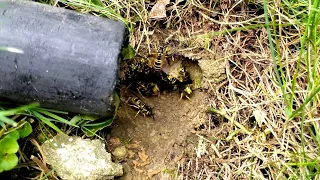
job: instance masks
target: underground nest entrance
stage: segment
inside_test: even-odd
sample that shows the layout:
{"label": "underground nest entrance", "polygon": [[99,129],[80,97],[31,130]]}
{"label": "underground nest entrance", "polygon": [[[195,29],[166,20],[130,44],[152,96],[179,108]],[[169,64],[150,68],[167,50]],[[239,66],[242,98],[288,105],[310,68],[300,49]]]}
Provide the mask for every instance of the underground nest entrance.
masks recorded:
{"label": "underground nest entrance", "polygon": [[[180,55],[164,55],[161,52],[157,54],[150,54],[145,57],[137,56],[130,60],[123,60],[121,63],[121,85],[118,90],[120,95],[121,102],[117,114],[117,120],[112,123],[109,139],[107,138],[109,152],[115,152],[120,148],[125,150],[125,155],[117,158],[117,153],[113,153],[115,159],[122,163],[124,169],[124,177],[120,179],[147,179],[151,178],[168,179],[167,176],[174,176],[175,169],[187,152],[191,154],[194,150],[191,148],[186,149],[186,139],[195,125],[201,123],[207,119],[205,112],[208,106],[207,100],[208,96],[200,87],[200,83],[202,79],[202,72],[197,62]],[[160,60],[162,65],[154,64]]]}
{"label": "underground nest entrance", "polygon": [[160,49],[158,52],[149,54],[146,56],[137,56],[129,60],[123,60],[120,64],[120,85],[118,90],[126,93],[121,93],[121,99],[127,103],[130,106],[137,110],[137,115],[140,114],[146,116],[153,116],[152,109],[142,101],[143,98],[155,96],[160,96],[161,93],[166,92],[177,92],[180,96],[180,100],[185,99],[190,99],[192,97],[193,91],[200,89],[201,75],[201,71],[196,61],[193,61],[180,55],[173,54],[169,55],[166,53],[166,49]]}

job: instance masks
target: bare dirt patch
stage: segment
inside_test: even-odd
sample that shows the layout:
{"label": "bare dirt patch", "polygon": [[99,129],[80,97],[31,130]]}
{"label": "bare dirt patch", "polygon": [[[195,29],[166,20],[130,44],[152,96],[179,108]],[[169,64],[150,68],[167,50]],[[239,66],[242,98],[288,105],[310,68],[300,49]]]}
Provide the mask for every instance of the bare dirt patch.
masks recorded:
{"label": "bare dirt patch", "polygon": [[[207,94],[196,90],[190,100],[180,100],[179,102],[180,97],[178,93],[174,92],[163,94],[159,97],[154,97],[143,99],[145,103],[152,107],[154,114],[154,119],[140,115],[134,117],[138,112],[123,102],[118,113],[118,118],[111,127],[111,137],[115,137],[120,138],[122,144],[126,145],[129,152],[124,160],[126,175],[120,179],[144,179],[151,178],[155,179],[174,178],[177,171],[176,168],[176,164],[183,159],[185,152],[185,144],[183,143],[194,128],[198,124],[206,120],[207,116],[205,112],[208,107]],[[111,149],[119,145],[112,146],[112,142],[108,141]]]}

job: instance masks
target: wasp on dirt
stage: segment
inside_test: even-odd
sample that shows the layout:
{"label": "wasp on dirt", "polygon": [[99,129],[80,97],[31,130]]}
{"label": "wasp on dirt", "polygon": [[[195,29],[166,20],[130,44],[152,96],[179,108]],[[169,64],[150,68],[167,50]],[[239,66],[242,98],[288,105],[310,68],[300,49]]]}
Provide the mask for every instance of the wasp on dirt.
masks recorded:
{"label": "wasp on dirt", "polygon": [[129,96],[128,102],[127,100],[129,106],[130,106],[138,110],[137,114],[135,116],[136,118],[139,113],[145,116],[149,116],[153,117],[152,109],[143,102],[137,97],[135,97],[131,96],[130,98]]}
{"label": "wasp on dirt", "polygon": [[192,89],[190,84],[187,85],[183,87],[185,88],[181,89],[182,91],[180,94],[180,100],[179,101],[184,97],[188,99],[189,100],[191,100],[189,96],[192,94]]}

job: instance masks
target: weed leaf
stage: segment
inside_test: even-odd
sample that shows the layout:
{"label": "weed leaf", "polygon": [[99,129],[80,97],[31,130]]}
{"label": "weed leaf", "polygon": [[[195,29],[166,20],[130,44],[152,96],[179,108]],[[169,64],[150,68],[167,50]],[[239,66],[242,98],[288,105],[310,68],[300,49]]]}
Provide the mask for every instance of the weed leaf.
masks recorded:
{"label": "weed leaf", "polygon": [[113,118],[111,119],[109,119],[103,122],[97,123],[87,124],[84,126],[82,126],[82,128],[83,132],[87,135],[85,136],[91,137],[95,135],[97,131],[98,131],[112,124],[113,120]]}
{"label": "weed leaf", "polygon": [[19,148],[19,146],[16,139],[5,136],[4,138],[0,140],[0,153],[3,154],[10,154],[18,152]]}
{"label": "weed leaf", "polygon": [[121,54],[122,54],[124,60],[131,59],[136,55],[136,53],[132,46],[130,45],[129,45],[125,47],[121,50]]}
{"label": "weed leaf", "polygon": [[5,156],[0,159],[0,174],[3,171],[5,171],[13,169],[18,163],[18,156],[17,158],[16,154],[6,154]]}
{"label": "weed leaf", "polygon": [[30,123],[28,122],[27,122],[22,126],[24,127],[19,128],[17,131],[19,132],[20,138],[24,138],[26,137],[32,133],[32,127]]}

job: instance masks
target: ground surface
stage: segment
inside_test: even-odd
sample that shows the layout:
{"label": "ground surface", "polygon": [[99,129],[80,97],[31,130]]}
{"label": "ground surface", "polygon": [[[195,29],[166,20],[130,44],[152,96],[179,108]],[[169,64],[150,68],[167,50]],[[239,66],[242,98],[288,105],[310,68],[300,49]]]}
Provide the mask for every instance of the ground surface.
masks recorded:
{"label": "ground surface", "polygon": [[[129,43],[136,53],[135,57],[126,59],[126,63],[135,58],[135,63],[127,63],[127,67],[138,69],[137,63],[159,48],[168,48],[168,58],[181,56],[187,70],[191,76],[195,90],[190,101],[185,99],[181,100],[178,92],[161,93],[159,97],[155,96],[139,98],[151,107],[154,113],[154,119],[140,115],[135,117],[137,111],[127,105],[126,100],[122,100],[117,118],[110,128],[112,132],[106,136],[108,151],[113,153],[114,159],[124,165],[126,174],[119,179],[288,179],[319,179],[319,149],[320,139],[319,96],[314,96],[312,102],[305,102],[312,92],[320,91],[319,80],[319,41],[319,15],[311,16],[320,5],[319,1],[282,1],[192,0],[188,1],[182,0],[109,1],[105,0],[86,1],[78,0],[60,0],[58,4],[51,1],[47,3],[103,17],[108,17],[125,22],[130,29],[129,36]],[[154,7],[160,7],[157,12],[164,17],[152,19],[150,15]],[[306,21],[314,24],[307,29]],[[146,76],[138,76],[137,82]],[[157,81],[149,76],[148,80]],[[295,116],[289,111],[294,109]],[[127,94],[122,90],[120,95]],[[285,95],[291,96],[289,101]],[[212,108],[208,114],[208,107]],[[317,8],[307,8],[312,6]]]}
{"label": "ground surface", "polygon": [[[176,168],[178,163],[185,157],[186,151],[190,151],[193,153],[194,149],[187,148],[187,138],[192,130],[200,123],[206,120],[207,116],[205,112],[208,106],[206,93],[195,91],[191,99],[192,100],[183,100],[179,101],[180,97],[178,93],[174,92],[159,95],[161,96],[143,99],[146,104],[150,105],[154,112],[154,119],[140,115],[134,117],[137,111],[124,103],[121,106],[118,113],[118,118],[112,126],[111,137],[116,137],[121,139],[121,144],[124,144],[130,152],[129,154],[134,153],[136,155],[128,155],[123,161],[125,168],[126,175],[120,179],[146,179],[152,177],[152,179],[169,179],[173,178],[177,172]],[[148,158],[144,159],[143,154],[141,158],[138,153],[144,153]],[[111,148],[114,147],[110,141]]]}

